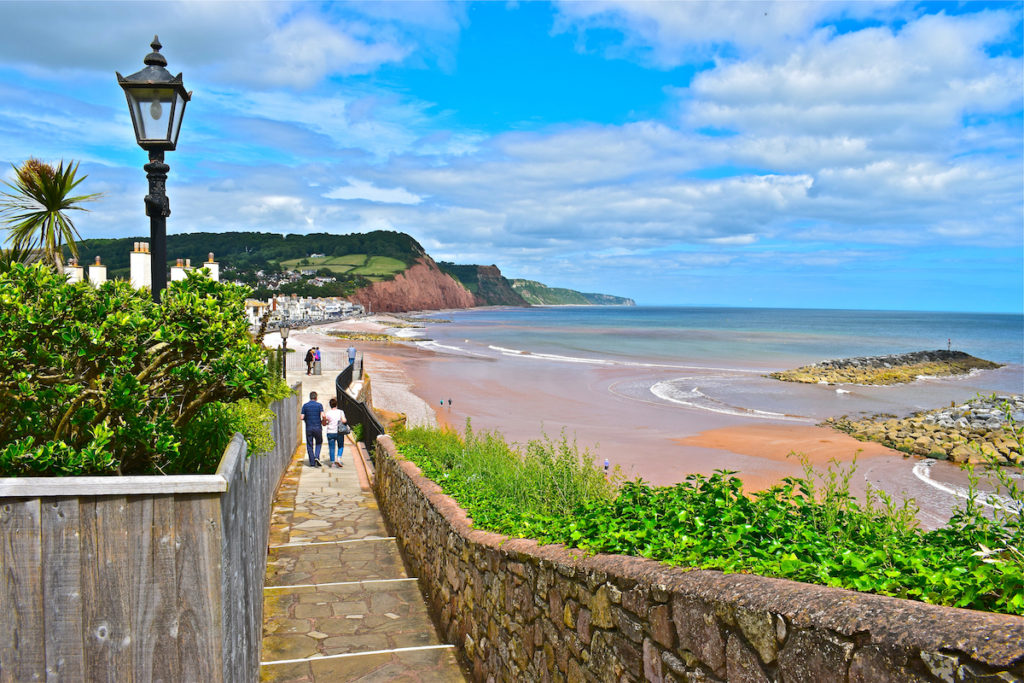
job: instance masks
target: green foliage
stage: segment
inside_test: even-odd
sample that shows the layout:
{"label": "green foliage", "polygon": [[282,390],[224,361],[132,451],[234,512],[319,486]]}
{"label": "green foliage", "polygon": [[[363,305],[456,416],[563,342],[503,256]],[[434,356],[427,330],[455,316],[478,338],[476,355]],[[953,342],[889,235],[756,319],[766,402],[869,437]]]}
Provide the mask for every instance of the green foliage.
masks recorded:
{"label": "green foliage", "polygon": [[224,451],[235,432],[241,433],[247,442],[248,456],[271,451],[275,446],[270,426],[274,416],[273,412],[261,401],[243,399],[234,403],[217,402],[206,405],[195,418],[183,430],[177,465],[180,472],[210,472],[215,470]]}
{"label": "green foliage", "polygon": [[395,437],[403,454],[422,468],[425,474],[438,482],[464,505],[478,525],[516,535],[529,535],[535,522],[569,515],[582,503],[609,502],[614,495],[614,484],[608,481],[586,453],[581,455],[564,434],[557,441],[546,438],[529,442],[522,450],[510,445],[496,432],[474,432],[467,421],[465,438],[453,431],[418,428],[399,430]]}
{"label": "green foliage", "polygon": [[0,193],[0,213],[9,229],[8,242],[17,250],[41,250],[44,260],[61,270],[64,244],[68,246],[73,255],[77,255],[76,238],[80,237],[66,211],[86,210],[78,204],[96,199],[100,194],[72,196],[72,192],[87,176],[77,177],[78,164],[61,161],[56,167],[31,158],[15,169],[14,183],[5,183],[10,190]]}
{"label": "green foliage", "polygon": [[[211,251],[220,262],[242,271],[268,270],[277,271],[282,262],[308,258],[309,253],[324,253],[328,261],[333,262],[333,257],[343,257],[354,254],[390,257],[408,266],[425,254],[423,247],[409,235],[394,231],[373,231],[368,233],[342,235],[322,233],[285,235],[273,233],[239,232],[174,234],[167,237],[167,254],[170,259],[190,258],[194,264],[204,262]],[[98,255],[108,267],[110,276],[115,277],[127,272],[132,242],[149,239],[143,235],[118,239],[95,239],[83,240],[78,243],[82,262],[90,261]]]}
{"label": "green foliage", "polygon": [[[641,481],[625,483],[614,496],[607,485],[590,488],[596,480],[583,464],[566,468],[582,473],[587,486],[573,488],[550,483],[561,479],[557,469],[574,461],[575,448],[564,442],[539,447],[546,455],[514,452],[496,434],[475,435],[468,431],[464,442],[453,432],[410,430],[395,435],[400,451],[460,502],[480,528],[584,549],[590,552],[637,555],[684,567],[760,574],[953,606],[1024,615],[1024,566],[1019,553],[1023,538],[1019,527],[986,518],[976,506],[963,509],[946,528],[924,533],[916,525],[913,503],[898,506],[881,491],[871,491],[863,504],[850,495],[848,485],[852,472],[833,465],[824,476],[816,476],[805,463],[805,476],[788,478],[772,489],[747,496],[734,472],[720,471],[711,476],[691,475],[675,486],[653,487]],[[531,458],[538,470],[513,482],[520,470],[528,470]]]}
{"label": "green foliage", "polygon": [[0,474],[7,476],[81,474],[133,474],[194,472],[194,460],[181,461],[182,433],[207,405],[260,397],[272,386],[263,349],[250,336],[243,306],[247,290],[192,274],[183,282],[172,282],[157,305],[146,291],[136,291],[126,282],[110,281],[97,288],[85,283],[69,284],[64,276],[43,265],[25,266],[17,263],[0,275],[0,413],[6,417],[0,425]]}

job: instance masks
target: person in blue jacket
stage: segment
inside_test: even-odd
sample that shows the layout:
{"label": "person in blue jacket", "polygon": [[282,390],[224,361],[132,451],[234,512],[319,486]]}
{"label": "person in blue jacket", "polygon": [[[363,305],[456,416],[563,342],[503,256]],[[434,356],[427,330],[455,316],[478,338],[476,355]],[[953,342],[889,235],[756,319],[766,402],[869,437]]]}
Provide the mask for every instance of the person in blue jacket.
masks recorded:
{"label": "person in blue jacket", "polygon": [[314,391],[309,394],[309,400],[301,408],[301,418],[305,424],[306,444],[310,467],[321,467],[319,457],[323,442],[323,420],[325,413],[323,406],[316,400],[318,394]]}

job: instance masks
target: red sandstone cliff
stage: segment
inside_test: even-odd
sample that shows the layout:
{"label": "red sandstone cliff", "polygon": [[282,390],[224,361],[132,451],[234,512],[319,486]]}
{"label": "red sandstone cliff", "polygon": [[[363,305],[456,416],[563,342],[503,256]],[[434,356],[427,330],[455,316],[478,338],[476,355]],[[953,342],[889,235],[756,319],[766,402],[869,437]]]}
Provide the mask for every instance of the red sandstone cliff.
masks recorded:
{"label": "red sandstone cliff", "polygon": [[474,296],[452,277],[440,271],[432,259],[423,257],[405,271],[395,276],[393,280],[377,282],[356,291],[349,299],[375,312],[396,312],[458,308],[469,308],[475,305]]}

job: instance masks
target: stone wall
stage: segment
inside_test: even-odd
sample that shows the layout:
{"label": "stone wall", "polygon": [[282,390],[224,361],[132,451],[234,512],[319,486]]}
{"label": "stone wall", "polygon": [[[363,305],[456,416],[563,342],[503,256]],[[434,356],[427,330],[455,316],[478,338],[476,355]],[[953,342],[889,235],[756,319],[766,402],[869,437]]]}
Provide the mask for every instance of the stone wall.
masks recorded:
{"label": "stone wall", "polygon": [[535,542],[474,530],[464,511],[411,463],[398,458],[388,436],[378,441],[375,486],[379,504],[447,640],[460,648],[475,681],[704,681],[757,682],[780,681],[918,682],[983,680],[1024,681],[1024,618],[939,607],[903,600],[750,575],[675,569],[647,559],[607,555],[587,556],[557,545],[540,546]]}

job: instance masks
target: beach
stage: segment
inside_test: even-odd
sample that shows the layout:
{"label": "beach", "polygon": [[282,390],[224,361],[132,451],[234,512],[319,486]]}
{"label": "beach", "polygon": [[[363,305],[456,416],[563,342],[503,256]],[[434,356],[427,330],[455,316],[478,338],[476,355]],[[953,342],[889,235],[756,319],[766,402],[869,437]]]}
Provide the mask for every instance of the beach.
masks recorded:
{"label": "beach", "polygon": [[[663,365],[563,362],[548,362],[529,353],[489,355],[470,348],[466,353],[449,353],[434,344],[351,341],[363,355],[366,371],[372,378],[375,408],[407,415],[410,424],[443,424],[461,431],[469,422],[476,430],[498,430],[510,441],[522,443],[542,437],[573,440],[600,465],[607,459],[627,479],[641,478],[655,485],[671,485],[691,474],[708,474],[721,469],[738,472],[748,490],[764,489],[789,476],[803,475],[804,465],[792,452],[802,453],[818,473],[826,471],[831,461],[848,468],[856,459],[857,466],[850,489],[862,498],[869,487],[881,488],[898,499],[913,497],[921,508],[921,524],[932,528],[945,522],[968,482],[955,465],[938,461],[922,473],[918,460],[874,443],[865,443],[834,430],[816,426],[818,420],[782,412],[761,420],[752,412],[719,410],[720,402],[707,409],[683,406],[661,399],[649,390],[666,376]],[[288,344],[297,350],[290,362],[300,361],[307,346],[318,345],[327,362],[325,373],[342,368],[349,341],[328,336],[330,329],[367,333],[408,332],[390,326],[405,323],[396,317],[376,316],[293,331]],[[823,396],[836,397],[835,388],[796,387],[796,392],[812,392],[794,406],[820,404]],[[715,385],[722,373],[687,371],[702,387]],[[752,368],[748,376],[760,382],[761,374]],[[745,398],[750,389],[741,387],[738,395]],[[740,382],[757,384],[740,374]],[[864,401],[875,401],[869,391]],[[779,403],[770,395],[762,400]]]}

